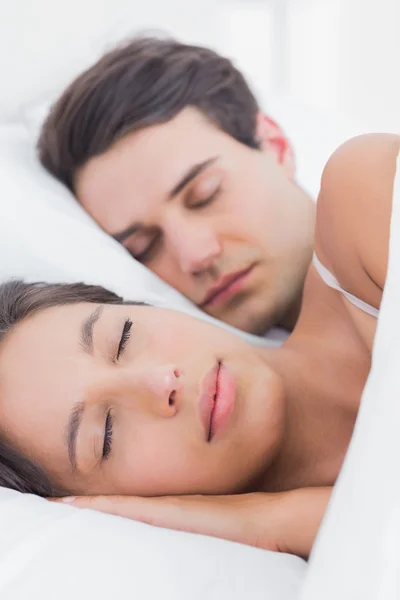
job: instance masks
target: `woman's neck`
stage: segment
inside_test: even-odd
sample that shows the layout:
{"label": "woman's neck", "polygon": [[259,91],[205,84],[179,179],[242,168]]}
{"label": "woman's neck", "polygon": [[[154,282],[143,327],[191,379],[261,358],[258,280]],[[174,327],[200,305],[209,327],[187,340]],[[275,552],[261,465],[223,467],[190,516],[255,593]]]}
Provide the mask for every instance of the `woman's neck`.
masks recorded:
{"label": "woman's neck", "polygon": [[330,301],[324,302],[323,294],[307,294],[307,301],[303,304],[302,313],[294,332],[282,348],[260,350],[267,364],[281,376],[285,388],[286,406],[286,426],[280,450],[275,460],[258,484],[258,488],[268,492],[313,485],[332,485],[336,480],[352,434],[364,385],[370,369],[370,356],[362,342],[352,328],[351,322]]}

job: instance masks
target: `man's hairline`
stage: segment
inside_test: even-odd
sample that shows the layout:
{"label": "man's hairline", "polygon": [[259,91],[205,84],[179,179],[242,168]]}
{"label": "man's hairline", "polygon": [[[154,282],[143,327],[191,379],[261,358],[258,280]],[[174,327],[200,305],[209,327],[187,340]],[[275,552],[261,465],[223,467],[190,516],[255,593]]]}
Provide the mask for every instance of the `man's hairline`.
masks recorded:
{"label": "man's hairline", "polygon": [[[132,135],[153,127],[164,125],[172,121],[185,111],[192,111],[200,116],[204,123],[208,125],[240,143],[242,143],[230,133],[226,131],[214,120],[205,112],[196,106],[188,104],[171,117],[162,121],[152,123],[136,128],[133,125],[132,128],[122,132],[103,150],[101,152],[91,155],[83,164],[76,168],[71,180],[71,190],[78,203],[88,212],[79,198],[77,191],[78,180],[84,170],[92,160],[101,156],[107,153],[116,145],[128,136]],[[261,112],[260,107],[257,112]]]}

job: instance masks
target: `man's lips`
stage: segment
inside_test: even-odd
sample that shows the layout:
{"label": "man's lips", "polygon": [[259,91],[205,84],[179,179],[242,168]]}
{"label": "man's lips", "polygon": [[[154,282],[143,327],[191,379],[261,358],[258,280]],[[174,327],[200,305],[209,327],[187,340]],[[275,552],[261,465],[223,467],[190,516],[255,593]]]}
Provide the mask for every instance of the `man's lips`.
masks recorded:
{"label": "man's lips", "polygon": [[235,406],[236,390],[236,383],[234,378],[222,362],[219,361],[205,376],[203,382],[199,405],[200,418],[204,428],[206,440],[209,442],[218,434],[225,430]]}
{"label": "man's lips", "polygon": [[240,271],[226,275],[220,279],[218,283],[209,290],[204,299],[198,306],[203,309],[208,306],[216,304],[227,300],[240,290],[245,282],[246,277],[248,276],[255,266],[253,263],[252,265]]}

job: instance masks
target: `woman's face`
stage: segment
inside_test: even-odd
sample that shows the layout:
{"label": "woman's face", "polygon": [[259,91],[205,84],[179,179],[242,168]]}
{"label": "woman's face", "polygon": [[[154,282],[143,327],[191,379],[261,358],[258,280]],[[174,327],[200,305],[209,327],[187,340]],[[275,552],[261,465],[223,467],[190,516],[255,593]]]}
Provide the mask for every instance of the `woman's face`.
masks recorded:
{"label": "woman's face", "polygon": [[171,310],[129,305],[99,305],[84,303],[44,310],[19,324],[6,339],[0,351],[0,404],[2,428],[13,443],[28,456],[37,460],[59,486],[71,494],[112,494],[157,495],[198,493],[216,494],[242,491],[263,474],[278,450],[283,433],[284,396],[281,380],[266,365],[259,352],[235,336],[219,328]]}

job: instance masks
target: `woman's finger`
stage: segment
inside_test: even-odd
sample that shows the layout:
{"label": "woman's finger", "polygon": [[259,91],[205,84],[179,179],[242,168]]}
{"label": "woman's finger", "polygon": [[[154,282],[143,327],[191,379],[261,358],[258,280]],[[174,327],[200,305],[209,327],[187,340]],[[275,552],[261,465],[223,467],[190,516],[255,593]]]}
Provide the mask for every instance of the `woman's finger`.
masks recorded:
{"label": "woman's finger", "polygon": [[145,522],[149,524],[174,528],[177,523],[181,523],[184,513],[181,509],[179,500],[168,497],[164,498],[146,498],[131,496],[98,496],[67,497],[57,501],[70,504],[76,507],[90,509],[114,515]]}
{"label": "woman's finger", "polygon": [[[256,517],[257,512],[255,504],[256,495],[249,494],[238,496],[190,496],[147,498],[124,496],[102,496],[65,498],[64,501],[80,508],[87,508],[147,523],[151,525],[183,531],[213,536],[254,545],[254,538],[258,536],[259,521]],[[270,548],[275,548],[274,542],[266,544]]]}

